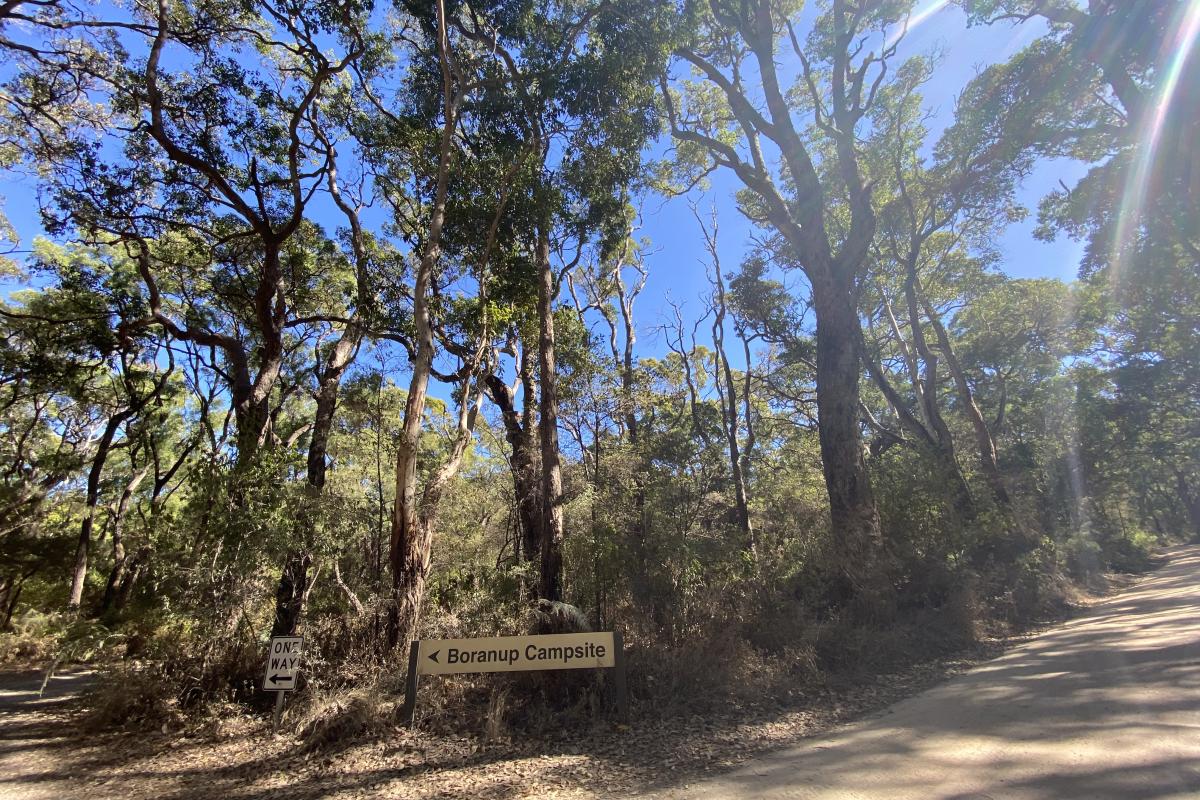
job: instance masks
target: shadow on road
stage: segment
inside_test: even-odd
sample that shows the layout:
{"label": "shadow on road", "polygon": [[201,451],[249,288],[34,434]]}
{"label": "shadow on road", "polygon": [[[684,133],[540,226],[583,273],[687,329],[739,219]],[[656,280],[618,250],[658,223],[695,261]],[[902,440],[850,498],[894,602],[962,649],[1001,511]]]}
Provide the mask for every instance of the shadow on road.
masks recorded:
{"label": "shadow on road", "polygon": [[[1080,616],[947,683],[897,704],[878,715],[751,762],[715,780],[691,786],[679,785],[667,768],[648,788],[663,798],[833,798],[939,800],[1086,798],[1191,798],[1200,796],[1200,632],[1194,623],[1200,610],[1200,546],[1172,550],[1167,566]],[[42,674],[33,672],[0,685],[0,760],[23,759],[21,774],[0,774],[0,796],[29,800],[56,797],[63,786],[92,782],[94,797],[248,800],[282,790],[293,800],[338,797],[400,796],[427,772],[485,769],[494,762],[513,762],[513,753],[476,753],[451,765],[387,742],[365,763],[344,764],[335,771],[309,771],[292,744],[239,746],[235,757],[224,760],[204,741],[170,741],[171,758],[158,758],[164,744],[145,747],[145,758],[130,758],[130,751],[100,745],[65,755],[78,741],[64,737],[61,715],[31,712],[59,708],[92,680],[88,674],[66,673],[54,680],[44,698],[35,697]],[[499,777],[487,787],[472,786],[472,797],[501,798],[523,794],[523,787]],[[622,755],[591,753],[586,767],[593,776],[625,765]]]}
{"label": "shadow on road", "polygon": [[1200,796],[1200,630],[1195,623],[1200,612],[1200,547],[1175,548],[1166,567],[1119,595],[1101,603],[1085,614],[944,685],[891,707],[885,714],[756,761],[712,783],[670,790],[666,797],[873,798],[966,800],[970,798],[1192,798]]}

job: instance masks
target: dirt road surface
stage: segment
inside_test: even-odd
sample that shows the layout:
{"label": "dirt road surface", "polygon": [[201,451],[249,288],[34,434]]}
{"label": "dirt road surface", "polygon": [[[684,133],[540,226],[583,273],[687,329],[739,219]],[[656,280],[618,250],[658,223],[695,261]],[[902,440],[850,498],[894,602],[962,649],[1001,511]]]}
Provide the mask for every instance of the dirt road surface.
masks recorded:
{"label": "dirt road surface", "polygon": [[79,693],[91,683],[93,675],[89,670],[67,668],[54,675],[41,693],[44,671],[31,669],[5,673],[0,684],[0,799],[40,800],[63,796],[41,786],[42,782],[60,772],[59,749],[69,744],[70,727],[61,715],[61,710],[75,701]]}
{"label": "dirt road surface", "polygon": [[1060,800],[1064,799],[1200,798],[1200,546],[1172,549],[1168,565],[1120,594],[1104,600],[1080,616],[943,685],[890,707],[884,713],[753,761],[718,779],[664,792],[659,797],[674,800],[741,798],[824,800]]}
{"label": "dirt road surface", "polygon": [[[63,672],[39,699],[40,672],[0,672],[0,800],[47,800],[80,796],[93,800],[249,800],[263,796],[313,800],[565,798],[657,797],[661,800],[729,798],[820,798],[824,800],[1014,800],[1074,798],[1200,798],[1200,546],[1170,550],[1168,565],[1080,615],[949,681],[842,728],[829,715],[798,713],[799,721],[755,723],[704,733],[705,721],[591,737],[586,732],[553,748],[547,741],[522,754],[511,746],[476,752],[472,736],[453,742],[404,729],[377,740],[354,741],[308,757],[294,737],[266,735],[260,721],[242,720],[244,732],[215,740],[157,731],[79,736],[70,701],[93,680],[87,672]],[[768,755],[744,760],[770,746],[764,727],[785,729]],[[697,781],[698,773],[712,774],[721,762],[743,764],[723,774]]]}

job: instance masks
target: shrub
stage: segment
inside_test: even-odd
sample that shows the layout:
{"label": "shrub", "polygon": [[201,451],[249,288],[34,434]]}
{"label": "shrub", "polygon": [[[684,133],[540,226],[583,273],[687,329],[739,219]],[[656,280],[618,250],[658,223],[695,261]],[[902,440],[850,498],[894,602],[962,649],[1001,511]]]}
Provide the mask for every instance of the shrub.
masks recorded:
{"label": "shrub", "polygon": [[82,725],[85,730],[93,731],[117,728],[138,730],[182,725],[185,719],[171,684],[157,667],[149,665],[119,665],[101,676],[86,698],[88,709],[83,718]]}

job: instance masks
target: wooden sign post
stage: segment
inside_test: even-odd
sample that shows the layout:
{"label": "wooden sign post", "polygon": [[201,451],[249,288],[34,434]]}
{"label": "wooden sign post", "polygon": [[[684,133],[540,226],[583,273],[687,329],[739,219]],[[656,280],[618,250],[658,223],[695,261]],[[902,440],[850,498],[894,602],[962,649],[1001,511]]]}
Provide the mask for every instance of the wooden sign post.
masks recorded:
{"label": "wooden sign post", "polygon": [[405,702],[400,714],[410,727],[415,717],[416,695],[420,676],[471,673],[530,671],[569,669],[614,669],[614,690],[617,707],[623,719],[628,719],[628,697],[622,638],[619,632],[585,633],[413,641],[410,646]]}

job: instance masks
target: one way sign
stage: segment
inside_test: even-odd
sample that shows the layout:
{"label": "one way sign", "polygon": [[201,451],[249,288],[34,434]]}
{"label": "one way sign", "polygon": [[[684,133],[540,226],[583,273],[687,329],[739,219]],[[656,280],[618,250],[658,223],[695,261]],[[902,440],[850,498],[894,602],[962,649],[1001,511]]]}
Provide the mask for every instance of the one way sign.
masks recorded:
{"label": "one way sign", "polygon": [[303,636],[280,636],[271,638],[263,689],[267,691],[294,691],[300,669],[303,645]]}

